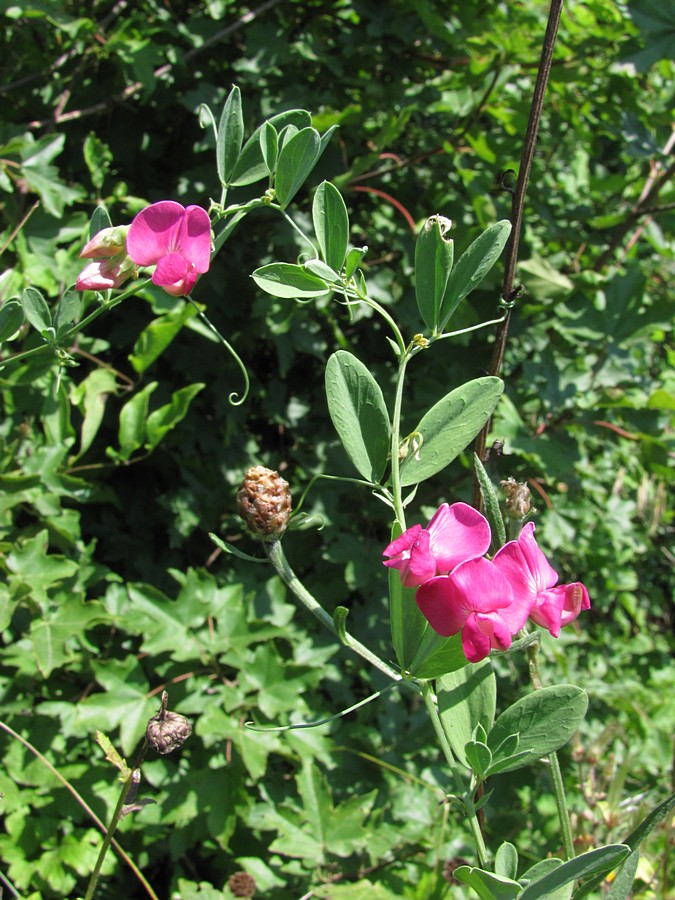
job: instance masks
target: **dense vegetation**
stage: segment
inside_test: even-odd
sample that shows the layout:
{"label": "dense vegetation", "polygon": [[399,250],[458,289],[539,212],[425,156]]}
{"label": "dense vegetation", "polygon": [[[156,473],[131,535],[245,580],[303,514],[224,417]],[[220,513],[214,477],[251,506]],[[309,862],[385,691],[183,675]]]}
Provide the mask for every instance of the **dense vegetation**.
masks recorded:
{"label": "dense vegetation", "polygon": [[[79,257],[95,207],[105,206],[114,224],[128,223],[146,204],[165,199],[206,207],[220,195],[213,138],[202,105],[221,110],[233,83],[241,90],[247,138],[264,119],[288,109],[308,109],[320,134],[339,126],[289,211],[303,230],[311,229],[312,196],[323,178],[340,188],[349,210],[352,244],[369,248],[362,264],[371,296],[392,312],[409,339],[420,330],[413,280],[416,231],[434,212],[452,218],[457,257],[488,225],[508,217],[548,12],[548,3],[432,3],[425,0],[270,0],[255,10],[229,2],[3,2],[2,119],[0,126],[2,413],[0,424],[0,629],[2,884],[10,897],[83,897],[103,837],[76,794],[106,823],[116,806],[120,786],[94,737],[101,730],[131,763],[163,690],[194,731],[179,753],[146,756],[139,799],[150,802],[123,819],[116,836],[159,897],[211,900],[239,896],[245,871],[265,898],[470,896],[450,880],[453,867],[471,853],[467,834],[444,799],[446,778],[430,724],[415,697],[397,689],[324,727],[278,732],[246,729],[245,722],[277,726],[327,718],[386,686],[384,679],[300,609],[272,569],[220,553],[209,531],[250,555],[259,552],[236,516],[235,489],[252,463],[281,471],[298,499],[315,475],[355,475],[327,414],[323,375],[329,355],[341,348],[364,360],[390,395],[396,378],[383,325],[366,306],[350,311],[325,299],[301,303],[264,294],[249,275],[267,262],[300,259],[307,247],[285,218],[262,206],[239,223],[193,296],[246,363],[251,392],[240,406],[227,399],[242,391],[242,373],[190,305],[151,286],[98,316],[63,349],[10,358],[46,344],[14,298],[30,287],[44,295],[57,332],[60,301],[83,267]],[[584,580],[593,608],[542,650],[544,681],[583,686],[591,702],[580,731],[561,753],[578,851],[621,841],[673,788],[673,512],[668,500],[672,471],[675,389],[672,297],[674,13],[656,0],[570,0],[563,12],[528,193],[517,278],[523,287],[513,312],[502,374],[506,384],[488,440],[505,442],[485,463],[494,483],[512,476],[532,489],[538,538],[565,581]],[[291,563],[328,611],[345,604],[351,630],[386,661],[392,658],[382,550],[390,540],[387,509],[360,486],[319,479],[302,507],[323,527],[288,532],[283,544]],[[494,779],[485,813],[487,843],[514,842],[530,864],[558,850],[557,820],[546,768],[539,764]],[[438,348],[433,366],[410,369],[405,433],[448,390],[489,370],[490,330],[469,332]],[[446,470],[421,484],[408,516],[425,522],[441,501],[471,500],[473,467],[470,447]],[[664,824],[642,844],[633,897],[665,899],[675,877]],[[499,262],[452,321],[461,329],[495,317],[501,281]],[[502,709],[529,690],[527,658],[515,653],[494,658]],[[130,866],[110,852],[97,897],[148,897]],[[261,186],[234,188],[228,202],[248,202]]]}

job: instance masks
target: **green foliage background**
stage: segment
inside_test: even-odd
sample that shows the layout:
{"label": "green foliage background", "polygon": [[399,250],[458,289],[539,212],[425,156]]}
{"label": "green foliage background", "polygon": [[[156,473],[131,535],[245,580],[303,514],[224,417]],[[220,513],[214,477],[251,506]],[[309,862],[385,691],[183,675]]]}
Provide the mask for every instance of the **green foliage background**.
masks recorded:
{"label": "green foliage background", "polygon": [[[251,400],[235,409],[226,398],[241,387],[239,372],[181,302],[151,289],[100,318],[70,349],[79,366],[61,372],[48,354],[3,366],[0,432],[0,623],[2,646],[0,718],[50,762],[104,820],[113,812],[118,788],[93,736],[104,730],[130,760],[165,687],[172,707],[190,718],[195,732],[180,754],[145,762],[142,795],[157,802],[124,819],[118,837],[161,898],[229,898],[228,877],[242,869],[255,877],[261,897],[462,897],[442,875],[470,849],[442,799],[444,774],[424,712],[396,692],[331,726],[273,735],[245,730],[245,721],[276,725],[331,716],[384,684],[299,612],[269,569],[220,556],[207,537],[210,530],[255,553],[234,515],[235,486],[250,463],[280,469],[298,496],[315,473],[353,475],[328,418],[322,384],[326,359],[338,347],[367,360],[384,388],[394,383],[382,327],[362,311],[350,319],[334,304],[300,305],[262,295],[248,275],[272,259],[294,260],[304,248],[281,219],[262,209],[245,219],[194,294],[250,367]],[[219,194],[212,140],[195,115],[201,102],[220,109],[233,82],[241,86],[247,135],[267,116],[292,107],[311,109],[315,128],[340,127],[291,212],[308,224],[312,191],[324,177],[338,185],[348,203],[354,245],[367,245],[366,270],[372,296],[393,308],[409,336],[420,330],[411,278],[416,227],[432,212],[450,217],[459,252],[486,226],[510,214],[509,170],[518,166],[548,5],[364,0],[267,2],[252,16],[236,1],[145,3],[4,2],[0,140],[0,301],[31,285],[45,293],[53,310],[82,267],[78,258],[95,205],[104,203],[116,225],[159,198],[206,205]],[[489,460],[490,475],[529,481],[536,497],[538,534],[564,580],[584,580],[594,608],[556,642],[544,641],[546,680],[576,682],[590,693],[590,709],[577,743],[563,755],[580,848],[620,839],[667,793],[672,776],[673,684],[672,651],[673,519],[667,501],[672,475],[675,346],[672,333],[673,209],[671,124],[675,17],[657,1],[571,0],[565,7],[529,191],[518,279],[525,288],[514,314],[504,371],[507,387],[492,428],[506,452]],[[0,856],[4,874],[23,896],[51,898],[82,894],[101,839],[91,819],[47,766],[13,735],[2,731]],[[388,539],[386,511],[358,488],[327,483],[309,493],[308,510],[323,517],[324,530],[290,533],[284,541],[290,559],[328,609],[347,604],[354,633],[389,658],[386,583],[379,557]],[[544,767],[495,778],[486,816],[489,842],[510,839],[535,860],[556,850],[555,814]],[[453,386],[486,373],[491,348],[481,331],[449,344],[411,374],[408,410],[425,410]],[[415,503],[421,521],[443,500],[470,499],[469,453],[420,487]],[[665,831],[644,847],[635,897],[665,897],[669,880]],[[500,282],[499,265],[458,313],[459,327],[494,317]],[[527,691],[527,667],[516,657],[496,661],[502,706]],[[101,896],[147,896],[126,865],[109,857]],[[156,440],[142,429],[143,413],[175,403],[171,427]],[[25,325],[3,345],[3,359],[38,342]],[[659,188],[637,207],[651,178]]]}

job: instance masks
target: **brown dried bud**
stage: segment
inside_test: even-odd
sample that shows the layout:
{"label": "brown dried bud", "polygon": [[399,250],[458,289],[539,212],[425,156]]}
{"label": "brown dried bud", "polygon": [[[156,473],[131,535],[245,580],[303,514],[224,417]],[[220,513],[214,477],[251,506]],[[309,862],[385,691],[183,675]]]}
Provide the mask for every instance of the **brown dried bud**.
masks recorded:
{"label": "brown dried bud", "polygon": [[227,884],[230,890],[235,897],[249,898],[253,897],[257,886],[254,878],[244,871],[240,871],[233,874],[229,879]]}
{"label": "brown dried bud", "polygon": [[189,720],[181,715],[167,710],[168,696],[164,691],[162,697],[162,704],[159,712],[148,721],[146,736],[148,743],[155,751],[163,755],[169,754],[182,745],[190,735],[192,729]]}
{"label": "brown dried bud", "polygon": [[251,532],[261,540],[275,540],[281,537],[289,522],[291,510],[291,496],[288,483],[276,472],[261,466],[253,466],[248,469],[237,493],[237,506],[239,514]]}
{"label": "brown dried bud", "polygon": [[522,520],[530,512],[530,489],[526,483],[518,483],[512,476],[507,479],[500,482],[500,485],[505,494],[505,505],[509,517],[515,520]]}

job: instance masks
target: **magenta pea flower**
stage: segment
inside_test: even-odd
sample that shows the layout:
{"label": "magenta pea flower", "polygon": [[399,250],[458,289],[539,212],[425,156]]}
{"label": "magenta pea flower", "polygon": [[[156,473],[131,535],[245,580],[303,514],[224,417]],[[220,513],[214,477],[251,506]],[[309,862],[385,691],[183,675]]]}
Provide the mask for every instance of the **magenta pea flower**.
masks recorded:
{"label": "magenta pea flower", "polygon": [[133,274],[134,264],[127,254],[126,245],[126,238],[129,226],[119,226],[104,228],[91,238],[80,253],[80,257],[94,260],[83,269],[76,282],[76,290],[105,290],[119,287]]}
{"label": "magenta pea flower", "polygon": [[152,204],[137,214],[130,227],[127,238],[128,254],[137,266],[156,266],[152,276],[153,283],[161,287],[172,296],[189,295],[199,275],[209,270],[211,249],[211,228],[208,213],[198,205],[185,208],[177,202],[167,200]]}
{"label": "magenta pea flower", "polygon": [[458,565],[450,574],[434,577],[420,586],[415,595],[417,605],[434,630],[445,638],[461,632],[463,652],[470,662],[477,662],[486,657],[491,649],[506,650],[511,646],[512,638],[525,624],[533,603],[529,596],[515,594],[507,577],[489,559],[477,558]]}
{"label": "magenta pea flower", "polygon": [[552,636],[557,638],[562,627],[575,620],[581,611],[591,608],[587,590],[581,582],[558,585],[558,576],[535,541],[534,534],[535,526],[533,522],[527,522],[523,528],[517,540],[509,542],[499,549],[493,560],[494,564],[509,581],[516,596],[528,597],[531,602],[530,618],[537,624],[549,630]]}
{"label": "magenta pea flower", "polygon": [[442,504],[424,529],[418,524],[408,529],[386,547],[383,553],[385,566],[400,570],[401,583],[407,587],[417,587],[437,575],[448,573],[461,563],[483,556],[489,547],[491,538],[488,522],[479,512],[467,504],[459,502],[452,505]]}

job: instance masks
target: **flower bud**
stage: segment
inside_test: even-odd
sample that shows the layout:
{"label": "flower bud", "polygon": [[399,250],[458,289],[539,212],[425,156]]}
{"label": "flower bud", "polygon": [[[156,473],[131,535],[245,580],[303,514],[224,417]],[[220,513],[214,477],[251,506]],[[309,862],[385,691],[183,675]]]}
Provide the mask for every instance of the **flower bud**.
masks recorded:
{"label": "flower bud", "polygon": [[512,476],[507,479],[500,482],[500,485],[505,494],[505,505],[509,517],[515,520],[522,520],[530,512],[530,489],[526,483],[518,483]]}
{"label": "flower bud", "polygon": [[247,471],[237,493],[237,506],[238,512],[251,532],[261,540],[277,540],[285,531],[290,519],[291,507],[291,496],[288,483],[276,472],[261,466],[252,466]]}
{"label": "flower bud", "polygon": [[93,259],[102,258],[109,258],[115,256],[123,251],[126,256],[126,239],[129,225],[104,228],[91,238],[80,253],[80,257]]}
{"label": "flower bud", "polygon": [[148,721],[146,736],[148,743],[154,750],[162,755],[167,755],[180,747],[191,734],[191,725],[187,718],[181,715],[167,710],[168,696],[164,691],[162,697],[162,704],[159,712]]}

